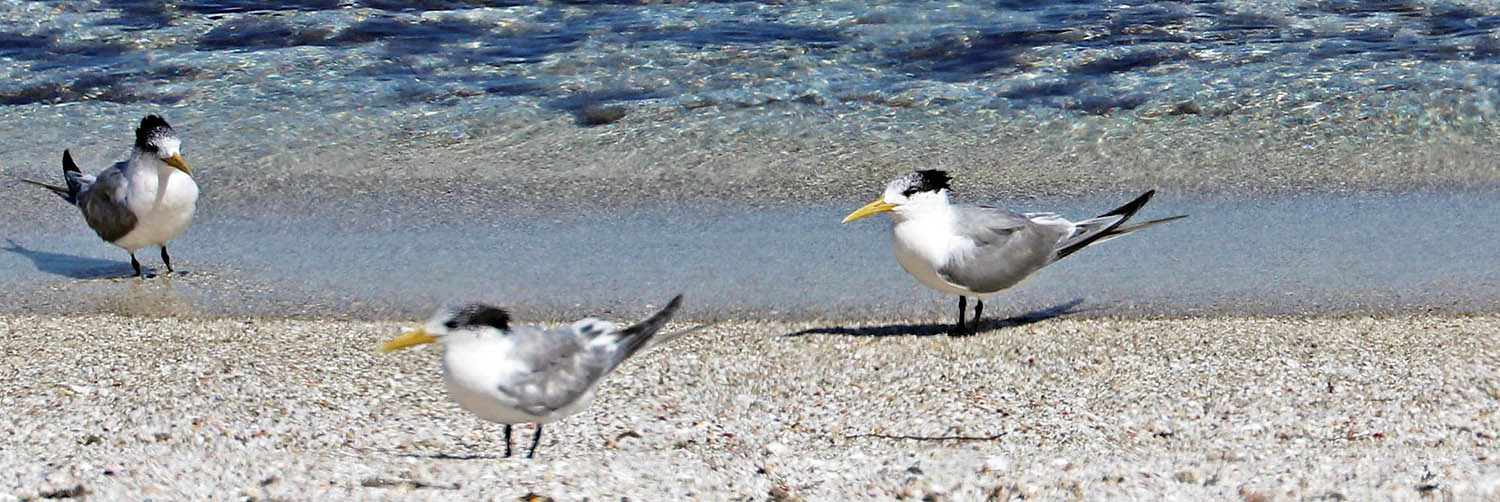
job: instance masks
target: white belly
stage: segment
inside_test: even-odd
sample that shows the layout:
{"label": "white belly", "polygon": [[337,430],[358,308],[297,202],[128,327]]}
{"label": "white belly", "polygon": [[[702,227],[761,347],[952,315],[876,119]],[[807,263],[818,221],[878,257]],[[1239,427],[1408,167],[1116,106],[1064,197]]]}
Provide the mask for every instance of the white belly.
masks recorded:
{"label": "white belly", "polygon": [[132,179],[132,186],[126,204],[138,219],[131,232],[112,242],[117,246],[131,251],[152,245],[162,244],[181,234],[191,223],[195,212],[199,189],[192,177],[174,169],[167,177],[151,176],[144,180]]}
{"label": "white belly", "polygon": [[449,397],[464,409],[488,421],[507,424],[528,423],[540,423],[544,421],[539,418],[512,407],[513,403],[499,395],[498,391],[479,387],[445,373],[444,380]]}
{"label": "white belly", "polygon": [[503,356],[507,349],[503,343],[487,344],[469,344],[457,343],[444,348],[444,381],[449,397],[466,410],[488,421],[507,424],[528,423],[548,423],[580,411],[590,403],[594,395],[593,388],[564,408],[540,415],[534,415],[521,409],[516,397],[500,391],[499,384],[503,378],[512,376],[518,368]]}
{"label": "white belly", "polygon": [[935,290],[946,293],[965,296],[975,296],[979,294],[966,288],[946,281],[938,274],[937,269],[945,265],[954,251],[953,246],[966,244],[953,242],[956,238],[943,224],[942,220],[908,220],[895,222],[892,227],[892,244],[895,257],[904,270],[924,285]]}
{"label": "white belly", "polygon": [[898,262],[906,272],[915,278],[920,283],[932,289],[946,293],[964,296],[976,296],[975,292],[950,283],[939,276],[932,262],[918,253],[908,248],[903,247],[899,242],[894,242],[895,254]]}

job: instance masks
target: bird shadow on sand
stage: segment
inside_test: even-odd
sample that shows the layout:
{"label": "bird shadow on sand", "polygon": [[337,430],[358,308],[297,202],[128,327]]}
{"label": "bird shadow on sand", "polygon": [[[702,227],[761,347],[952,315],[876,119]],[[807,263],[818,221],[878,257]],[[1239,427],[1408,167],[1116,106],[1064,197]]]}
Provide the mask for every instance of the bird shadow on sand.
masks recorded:
{"label": "bird shadow on sand", "polygon": [[[855,336],[923,336],[948,335],[953,328],[953,324],[932,324],[902,324],[855,327],[838,327],[812,328],[785,335],[787,337],[796,337],[817,334]],[[981,320],[975,334],[980,334],[1001,329],[1013,328],[1090,310],[1076,308],[1085,301],[1080,298],[1046,308],[1003,319],[989,319]]]}
{"label": "bird shadow on sand", "polygon": [[77,279],[117,279],[134,277],[134,273],[129,263],[28,249],[21,246],[12,239],[6,239],[9,246],[0,249],[20,255],[30,260],[37,270],[47,273]]}

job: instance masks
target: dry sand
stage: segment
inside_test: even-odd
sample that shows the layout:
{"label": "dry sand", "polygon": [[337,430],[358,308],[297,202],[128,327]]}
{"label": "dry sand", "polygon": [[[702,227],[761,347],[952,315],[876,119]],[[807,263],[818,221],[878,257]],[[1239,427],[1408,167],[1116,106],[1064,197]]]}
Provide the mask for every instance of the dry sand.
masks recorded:
{"label": "dry sand", "polygon": [[[0,318],[5,339],[0,396],[0,500],[82,496],[90,500],[379,500],[513,500],[529,493],[560,500],[664,500],[1013,499],[1473,500],[1500,496],[1500,373],[1500,316],[1315,319],[1224,318],[1141,320],[1058,318],[952,339],[930,325],[832,328],[826,323],[726,323],[629,361],[608,379],[590,409],[546,427],[537,459],[502,458],[501,426],[481,422],[444,399],[435,349],[379,355],[371,349],[397,332],[400,323],[13,315]],[[529,444],[530,427],[516,433],[518,450]]]}

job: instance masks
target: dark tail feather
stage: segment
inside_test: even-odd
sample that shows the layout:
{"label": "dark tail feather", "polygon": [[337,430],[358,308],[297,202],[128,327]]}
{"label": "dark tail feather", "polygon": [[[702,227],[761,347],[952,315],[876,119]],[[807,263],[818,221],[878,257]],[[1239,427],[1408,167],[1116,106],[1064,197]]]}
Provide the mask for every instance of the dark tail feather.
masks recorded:
{"label": "dark tail feather", "polygon": [[1105,229],[1085,239],[1058,250],[1053,261],[1057,261],[1102,239],[1114,232],[1148,202],[1154,194],[1155,190],[1149,190],[1127,204],[1108,212],[1100,215],[1095,219],[1116,216],[1120,216],[1119,220]]}
{"label": "dark tail feather", "polygon": [[683,295],[679,294],[672,299],[664,308],[647,319],[627,328],[621,332],[620,336],[624,344],[624,350],[620,352],[619,362],[626,359],[642,348],[668,321],[680,306]]}
{"label": "dark tail feather", "polygon": [[81,169],[76,165],[71,156],[70,151],[65,149],[63,157],[63,164],[64,176],[67,186],[69,195],[67,199],[71,202],[76,201],[78,193],[83,189],[82,185],[79,179],[82,175]]}
{"label": "dark tail feather", "polygon": [[[31,184],[50,190],[71,204],[76,204],[77,195],[82,189],[81,183],[77,178],[82,175],[81,171],[72,159],[68,150],[64,151],[63,162],[64,178],[66,183],[66,187],[58,186],[26,179],[21,179],[20,181]],[[78,173],[72,176],[68,173]]]}

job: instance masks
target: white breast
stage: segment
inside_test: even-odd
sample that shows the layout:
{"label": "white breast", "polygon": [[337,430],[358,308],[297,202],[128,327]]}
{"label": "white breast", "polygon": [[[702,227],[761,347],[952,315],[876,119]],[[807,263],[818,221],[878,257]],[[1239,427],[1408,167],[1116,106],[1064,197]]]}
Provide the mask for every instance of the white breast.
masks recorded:
{"label": "white breast", "polygon": [[129,174],[129,184],[125,204],[135,214],[137,221],[133,230],[112,243],[118,246],[132,251],[151,245],[162,244],[176,237],[188,228],[195,212],[199,189],[192,177],[176,169],[170,168],[165,170],[139,169]]}
{"label": "white breast", "polygon": [[551,422],[581,410],[593,399],[592,389],[569,406],[543,415],[534,415],[522,410],[516,397],[499,391],[500,383],[517,376],[527,369],[517,361],[508,357],[510,341],[502,337],[484,337],[454,334],[470,338],[449,340],[444,346],[444,381],[449,397],[466,410],[488,421],[507,424]]}
{"label": "white breast", "polygon": [[911,217],[893,217],[892,242],[894,253],[902,268],[924,285],[935,290],[956,295],[976,295],[972,291],[944,280],[936,271],[948,263],[952,256],[963,251],[964,246],[973,247],[973,242],[953,234],[951,214],[945,211],[931,211]]}

